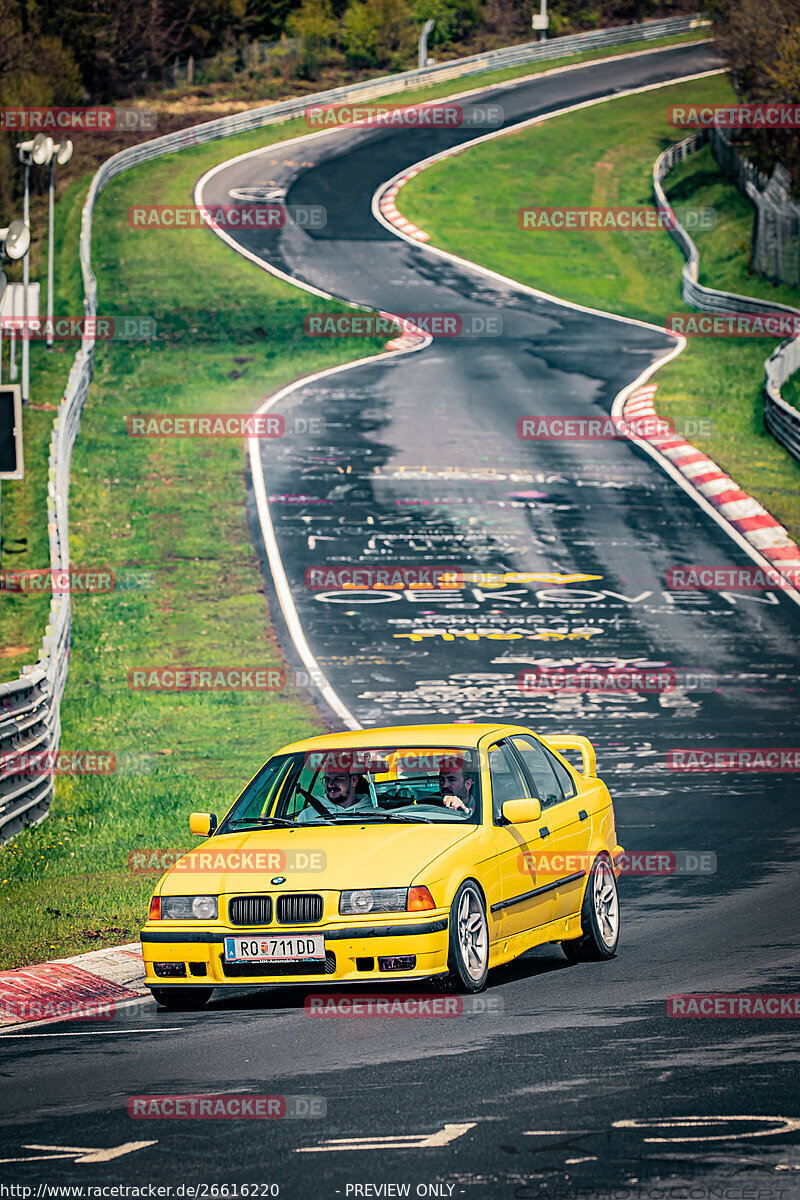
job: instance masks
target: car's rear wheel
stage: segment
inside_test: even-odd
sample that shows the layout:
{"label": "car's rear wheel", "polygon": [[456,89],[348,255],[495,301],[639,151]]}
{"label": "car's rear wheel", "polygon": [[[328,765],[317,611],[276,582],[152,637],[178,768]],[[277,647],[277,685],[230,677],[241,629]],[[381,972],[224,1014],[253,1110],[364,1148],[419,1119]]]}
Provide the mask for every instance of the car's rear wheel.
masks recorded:
{"label": "car's rear wheel", "polygon": [[604,856],[598,856],[592,867],[581,911],[582,934],[580,938],[561,942],[561,948],[571,963],[606,960],[615,956],[618,944],[620,927],[619,902],[616,880],[610,860]]}
{"label": "car's rear wheel", "polygon": [[476,883],[469,880],[462,883],[457,891],[451,906],[449,925],[448,983],[453,990],[475,993],[485,989],[488,972],[489,946],[488,925],[484,901]]}
{"label": "car's rear wheel", "polygon": [[150,989],[153,997],[159,1005],[171,1011],[193,1011],[202,1009],[213,993],[213,988],[190,987],[180,988],[160,988],[156,987]]}

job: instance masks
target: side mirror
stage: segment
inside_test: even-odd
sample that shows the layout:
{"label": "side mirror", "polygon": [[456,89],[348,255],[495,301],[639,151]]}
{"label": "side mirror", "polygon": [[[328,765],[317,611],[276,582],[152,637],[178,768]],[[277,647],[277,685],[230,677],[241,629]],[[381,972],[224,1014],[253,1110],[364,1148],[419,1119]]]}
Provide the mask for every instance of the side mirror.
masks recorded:
{"label": "side mirror", "polygon": [[523,798],[504,802],[501,809],[502,815],[509,823],[514,825],[539,820],[542,812],[540,800],[532,798]]}
{"label": "side mirror", "polygon": [[214,833],[217,827],[217,818],[215,814],[210,813],[192,812],[189,818],[189,826],[191,834],[201,837],[207,837]]}

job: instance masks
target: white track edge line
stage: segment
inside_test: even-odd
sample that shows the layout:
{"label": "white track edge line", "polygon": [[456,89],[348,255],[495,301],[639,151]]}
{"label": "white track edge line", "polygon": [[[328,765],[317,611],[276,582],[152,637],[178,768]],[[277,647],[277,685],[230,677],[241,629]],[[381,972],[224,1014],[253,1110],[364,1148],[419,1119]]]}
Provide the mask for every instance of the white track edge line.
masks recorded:
{"label": "white track edge line", "polygon": [[[373,195],[372,212],[376,220],[396,236],[415,246],[419,245],[417,240],[409,237],[386,219],[380,209],[380,201],[386,189],[411,172],[419,173],[422,169],[489,140],[519,132],[529,127],[603,103],[724,73],[723,67],[663,82],[625,90],[572,105],[568,107],[527,119],[501,130],[492,131],[423,159],[406,168],[378,187]],[[488,268],[435,246],[427,245],[423,248],[430,253],[468,268],[514,289],[574,310],[650,329],[677,340],[681,351],[687,343],[684,337],[656,324],[639,319],[628,317],[576,303],[512,279]]]}
{"label": "white track edge line", "polygon": [[[656,330],[679,339],[677,345],[643,371],[638,377],[619,392],[612,405],[612,417],[619,420],[627,397],[670,361],[683,351],[687,339],[652,323],[577,304],[521,283],[435,246],[425,245],[425,251],[474,270],[523,292],[581,311]],[[419,242],[410,238],[385,219],[380,209],[380,200],[386,189],[403,177],[481,143],[581,109],[633,95],[721,73],[725,70],[712,70],[683,78],[616,93],[608,97],[601,97],[531,119],[503,130],[492,132],[419,161],[393,177],[377,189],[373,197],[372,210],[376,219],[399,238],[419,247]],[[647,441],[629,433],[629,440],[643,449],[728,535],[759,566],[774,569],[774,564],[767,560],[745,536],[731,524],[667,458]],[[788,584],[782,589],[796,604],[800,605],[800,593]]]}
{"label": "white track edge line", "polygon": [[[363,728],[335,691],[320,668],[305,636],[281,559],[268,502],[265,477],[260,455],[260,439],[251,437],[246,440],[260,525],[271,571],[282,611],[295,647],[321,695],[329,706],[342,720],[349,729],[356,730]],[[260,415],[267,412],[284,397],[316,380],[384,358],[386,353],[355,360],[349,363],[333,366],[298,379],[281,389],[262,403],[256,411]],[[430,344],[433,339],[429,337],[417,346],[387,353],[389,355],[414,353]]]}
{"label": "white track edge line", "polygon": [[[758,566],[773,571],[781,568],[763,556],[754,545],[731,523],[669,459],[647,441],[630,431],[626,436],[643,450],[699,505]],[[615,398],[612,408],[612,418],[621,419],[627,397],[633,389],[662,366],[665,362],[659,361],[646,370],[634,382],[623,389]],[[779,589],[796,604],[800,606],[800,592],[787,583]],[[714,460],[709,459],[717,469],[723,470]]]}
{"label": "white track edge line", "polygon": [[[258,439],[249,437],[247,447],[260,525],[271,572],[284,618],[296,649],[323,699],[349,729],[363,728],[332,687],[318,663],[306,639],[281,559],[270,511]],[[205,172],[196,183],[194,191],[195,203],[202,207],[204,188],[210,179],[232,165],[262,154],[279,146],[283,149],[298,142],[347,130],[349,125],[280,141],[228,159]],[[722,68],[585,102],[568,109],[530,119],[501,131],[495,131],[464,144],[465,148],[487,139],[585,107],[635,93],[723,73]],[[247,250],[221,228],[211,226],[211,231],[244,257],[275,276],[297,287],[326,299],[342,299],[288,275]],[[334,373],[368,363],[385,356],[379,354],[329,368],[294,381],[265,401],[256,411],[259,416],[297,388]],[[430,251],[559,304],[598,315],[615,316],[599,310],[587,308],[535,290],[430,246],[424,248]],[[664,47],[587,62],[519,78],[535,78],[657,52]],[[401,234],[381,216],[376,203],[386,188],[393,184],[399,175],[377,188],[373,198],[372,209],[380,223],[413,245],[420,246],[420,241]],[[687,341],[680,335],[672,335],[678,338],[677,347],[654,365],[654,369],[682,351]],[[389,351],[390,355],[413,353],[430,345],[433,339],[427,335],[423,342],[408,349]],[[446,98],[451,100],[493,89],[491,84]],[[666,329],[630,318],[617,318],[626,322],[642,325],[666,333]],[[519,84],[518,78],[497,86],[509,88]],[[445,155],[438,155],[420,162],[426,165]],[[415,164],[400,174],[421,169],[420,164]],[[351,301],[341,300],[352,308],[362,307]]]}

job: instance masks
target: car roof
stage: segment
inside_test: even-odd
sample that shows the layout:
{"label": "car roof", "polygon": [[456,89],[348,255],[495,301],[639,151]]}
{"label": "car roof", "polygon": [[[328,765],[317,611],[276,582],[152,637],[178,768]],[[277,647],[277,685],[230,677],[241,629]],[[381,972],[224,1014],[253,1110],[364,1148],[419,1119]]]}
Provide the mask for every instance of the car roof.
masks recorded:
{"label": "car roof", "polygon": [[388,726],[316,736],[284,746],[276,753],[290,753],[299,751],[328,750],[346,746],[366,749],[387,747],[420,746],[476,747],[481,738],[488,735],[510,730],[527,730],[525,726],[496,723],[477,724],[459,723],[455,724],[439,724]]}

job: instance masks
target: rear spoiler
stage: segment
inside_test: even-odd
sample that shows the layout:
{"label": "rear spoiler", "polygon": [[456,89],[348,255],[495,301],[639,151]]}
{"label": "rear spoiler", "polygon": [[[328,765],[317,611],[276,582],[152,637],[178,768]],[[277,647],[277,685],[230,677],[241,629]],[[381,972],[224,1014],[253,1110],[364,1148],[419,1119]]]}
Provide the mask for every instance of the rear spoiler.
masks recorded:
{"label": "rear spoiler", "polygon": [[542,739],[547,745],[558,751],[575,750],[581,753],[583,764],[582,776],[592,778],[596,777],[596,753],[592,744],[586,737],[576,736],[565,736],[547,737]]}

